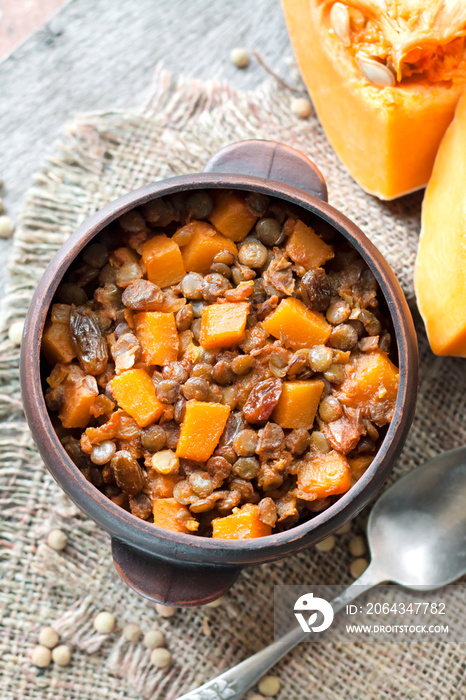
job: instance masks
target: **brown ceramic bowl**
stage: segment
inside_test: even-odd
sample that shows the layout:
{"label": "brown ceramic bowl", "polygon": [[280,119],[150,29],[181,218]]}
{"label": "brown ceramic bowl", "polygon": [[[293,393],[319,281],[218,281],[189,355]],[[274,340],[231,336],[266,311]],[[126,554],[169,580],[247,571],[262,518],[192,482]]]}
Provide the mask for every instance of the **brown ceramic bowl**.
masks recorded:
{"label": "brown ceramic bowl", "polygon": [[[306,157],[291,148],[269,141],[247,141],[231,145],[213,156],[202,173],[172,178],[143,187],[120,198],[89,218],[58,252],[44,274],[32,301],[26,322],[21,355],[21,382],[25,412],[34,438],[45,463],[56,480],[75,503],[111,536],[114,563],[123,580],[141,595],[166,604],[185,606],[206,603],[224,594],[232,585],[243,567],[275,560],[303,549],[329,535],[357,514],[377,493],[399,456],[414,416],[418,377],[418,357],[416,337],[410,312],[401,289],[390,267],[377,249],[351,221],[328,204],[326,186],[322,175]],[[127,211],[157,197],[200,189],[230,188],[263,193],[300,207],[307,218],[314,217],[331,226],[359,252],[376,277],[390,317],[396,345],[394,352],[401,372],[395,414],[375,459],[360,480],[328,509],[289,530],[261,538],[241,541],[204,538],[167,531],[137,518],[114,503],[87,481],[64,450],[52,425],[45,402],[41,368],[40,342],[48,310],[56,290],[74,259],[104,227]]]}

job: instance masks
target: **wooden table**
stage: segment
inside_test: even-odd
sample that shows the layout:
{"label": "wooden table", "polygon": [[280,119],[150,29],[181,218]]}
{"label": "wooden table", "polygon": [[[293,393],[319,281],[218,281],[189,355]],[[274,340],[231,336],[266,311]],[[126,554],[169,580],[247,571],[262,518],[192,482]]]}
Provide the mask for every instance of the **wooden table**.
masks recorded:
{"label": "wooden table", "polygon": [[[235,45],[257,50],[269,66],[285,76],[292,54],[279,0],[142,0],[70,0],[38,31],[0,63],[0,175],[6,183],[2,195],[9,215],[16,217],[21,209],[25,193],[32,183],[32,175],[51,151],[65,124],[84,111],[137,107],[148,93],[155,68],[161,60],[170,71],[201,79],[226,80],[237,88],[254,88],[268,76],[256,60],[245,70],[238,70],[229,62],[229,52]],[[12,241],[0,241],[0,257],[5,261]],[[0,269],[0,299],[5,289],[6,273],[4,264]]]}

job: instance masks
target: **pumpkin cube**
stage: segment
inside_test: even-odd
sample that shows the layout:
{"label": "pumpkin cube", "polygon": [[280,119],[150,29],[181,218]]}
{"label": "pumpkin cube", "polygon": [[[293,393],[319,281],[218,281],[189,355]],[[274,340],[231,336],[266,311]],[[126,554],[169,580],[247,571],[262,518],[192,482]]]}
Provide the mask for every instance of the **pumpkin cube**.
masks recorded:
{"label": "pumpkin cube", "polygon": [[247,317],[249,308],[249,303],[245,302],[227,302],[219,304],[213,304],[202,309],[201,318],[202,319],[200,337],[200,343],[204,348],[229,347],[239,342],[244,338]]}
{"label": "pumpkin cube", "polygon": [[152,505],[154,520],[154,525],[170,531],[188,534],[197,527],[188,528],[185,523],[190,521],[194,524],[198,524],[190,513],[187,507],[179,503],[173,498],[158,498],[153,500]]}
{"label": "pumpkin cube", "polygon": [[95,398],[99,394],[96,380],[92,377],[83,374],[82,379],[68,377],[64,383],[64,390],[62,406],[58,415],[64,428],[85,428],[91,417],[91,410],[94,404]]}
{"label": "pumpkin cube", "polygon": [[335,451],[332,451],[326,454],[318,454],[313,456],[311,460],[302,462],[298,469],[298,488],[295,494],[300,498],[310,501],[344,493],[349,490],[351,483],[351,474],[348,462],[345,456]]}
{"label": "pumpkin cube", "polygon": [[320,267],[326,262],[334,257],[334,252],[332,247],[326,243],[316,234],[312,228],[306,225],[302,221],[297,220],[291,234],[288,239],[286,246],[286,251],[293,262],[304,267],[308,270]]}
{"label": "pumpkin cube", "polygon": [[222,404],[198,401],[193,399],[187,402],[185,416],[181,425],[180,434],[176,451],[178,457],[189,459],[199,462],[204,462],[209,459],[217,446],[226,424],[230,411],[230,407]]}
{"label": "pumpkin cube", "polygon": [[175,241],[165,235],[156,235],[144,243],[142,250],[142,260],[146,267],[148,280],[162,288],[174,285],[181,281],[185,274],[185,270],[182,255],[179,247]]}
{"label": "pumpkin cube", "polygon": [[399,370],[391,361],[385,352],[379,350],[355,356],[345,367],[346,377],[336,394],[339,399],[344,405],[357,409],[361,409],[364,415],[371,418],[378,425],[383,425],[390,422],[392,418],[398,390],[399,378]]}
{"label": "pumpkin cube", "polygon": [[211,214],[208,218],[218,231],[231,240],[237,242],[241,241],[247,236],[258,217],[258,216],[247,204],[244,196],[237,192],[225,191],[218,191],[213,195],[215,204]]}
{"label": "pumpkin cube", "polygon": [[277,405],[274,410],[272,417],[275,422],[283,428],[288,429],[304,429],[308,430],[312,428],[322,392],[324,387],[323,381],[317,380],[307,380],[305,381],[293,381],[283,382],[281,394]]}
{"label": "pumpkin cube", "polygon": [[145,427],[157,420],[160,416],[163,410],[163,404],[157,399],[154,384],[151,378],[144,369],[132,369],[124,372],[114,378],[110,384],[112,393],[119,406],[136,421],[139,427]]}
{"label": "pumpkin cube", "polygon": [[42,338],[41,350],[48,362],[52,365],[59,363],[69,364],[76,356],[76,354],[71,339],[69,329],[69,324],[54,322],[47,322]]}
{"label": "pumpkin cube", "polygon": [[280,340],[282,344],[295,350],[303,348],[310,348],[316,345],[325,344],[331,334],[331,327],[321,313],[311,311],[300,301],[292,297],[288,297],[281,302],[275,311],[266,318],[262,323],[263,328],[269,333]]}
{"label": "pumpkin cube", "polygon": [[215,518],[212,522],[213,532],[211,537],[221,539],[249,539],[271,535],[272,530],[271,526],[263,523],[259,518],[259,509],[257,505],[249,504],[245,504],[241,508],[235,509],[232,514],[224,517]]}
{"label": "pumpkin cube", "polygon": [[151,365],[158,365],[165,366],[177,360],[179,345],[179,341],[174,314],[161,312],[142,312],[135,315],[133,318],[136,335],[141,345],[142,351],[142,358],[145,363]]}
{"label": "pumpkin cube", "polygon": [[196,224],[193,236],[189,242],[183,247],[182,254],[185,269],[189,272],[193,271],[202,274],[208,274],[214,257],[221,252],[227,251],[233,254],[236,259],[238,252],[236,246],[230,239],[219,233],[216,233],[214,228],[205,222],[191,222],[191,225]]}

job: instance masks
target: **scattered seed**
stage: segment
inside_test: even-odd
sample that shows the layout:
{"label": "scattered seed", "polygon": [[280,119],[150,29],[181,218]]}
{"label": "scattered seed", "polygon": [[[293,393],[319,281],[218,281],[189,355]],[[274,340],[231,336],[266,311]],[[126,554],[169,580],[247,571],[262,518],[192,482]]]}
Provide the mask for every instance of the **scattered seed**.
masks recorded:
{"label": "scattered seed", "polygon": [[207,603],[205,607],[212,608],[216,608],[221,606],[225,602],[226,598],[227,597],[223,596],[219,598],[208,603]]}
{"label": "scattered seed", "polygon": [[160,630],[148,630],[144,635],[143,643],[146,648],[151,649],[155,649],[164,646],[165,642],[165,638],[163,634]]}
{"label": "scattered seed", "polygon": [[240,48],[234,48],[230,54],[230,60],[236,67],[244,69],[249,65],[249,55],[244,49]]}
{"label": "scattered seed", "polygon": [[360,55],[360,56],[356,58],[356,62],[367,79],[374,85],[378,87],[395,86],[396,82],[395,76],[392,70],[384,64],[367,56]]}
{"label": "scattered seed", "polygon": [[368,567],[368,561],[364,558],[360,557],[353,560],[350,566],[350,573],[353,578],[356,579],[360,577]]}
{"label": "scattered seed", "polygon": [[15,321],[10,325],[8,333],[10,341],[19,346],[21,343],[24,326],[24,321]]}
{"label": "scattered seed", "polygon": [[108,634],[112,632],[115,626],[115,618],[113,614],[107,611],[102,611],[95,616],[93,623],[94,629],[100,634]]}
{"label": "scattered seed", "polygon": [[350,39],[350,18],[348,9],[342,2],[336,2],[332,7],[330,13],[330,23],[336,35],[347,45]]}
{"label": "scattered seed", "polygon": [[352,556],[357,557],[362,557],[366,553],[367,549],[365,539],[361,536],[354,536],[349,542],[349,550]]}
{"label": "scattered seed", "polygon": [[131,622],[124,626],[123,631],[123,636],[126,641],[134,644],[135,642],[139,641],[142,633],[140,627],[135,622]]}
{"label": "scattered seed", "polygon": [[168,606],[158,603],[155,604],[155,609],[158,614],[162,617],[167,618],[171,617],[176,614],[177,610],[177,608],[176,607]]}
{"label": "scattered seed", "polygon": [[351,520],[343,525],[337,530],[336,530],[335,534],[340,535],[342,535],[348,533],[351,529]]}
{"label": "scattered seed", "polygon": [[71,657],[71,651],[68,645],[59,645],[52,650],[52,658],[55,663],[61,666],[66,666],[70,663]]}
{"label": "scattered seed", "polygon": [[67,542],[67,538],[66,534],[62,531],[58,529],[53,529],[49,534],[47,538],[47,542],[48,546],[57,551],[63,550],[66,546]]}
{"label": "scattered seed", "polygon": [[151,663],[157,667],[161,669],[168,668],[171,663],[171,653],[167,649],[163,648],[157,648],[152,650],[150,657]]}
{"label": "scattered seed", "polygon": [[330,536],[324,539],[315,545],[315,547],[318,551],[323,552],[327,552],[332,550],[335,545],[335,538],[332,534]]}
{"label": "scattered seed", "polygon": [[15,227],[14,223],[10,216],[2,215],[0,217],[0,238],[5,239],[10,238],[13,234]]}
{"label": "scattered seed", "polygon": [[44,646],[50,649],[54,648],[58,644],[59,636],[57,632],[51,627],[45,627],[40,630],[39,637],[38,637],[40,645]]}
{"label": "scattered seed", "polygon": [[311,103],[305,98],[293,98],[291,105],[291,109],[292,113],[301,119],[307,119],[311,115],[312,109]]}
{"label": "scattered seed", "polygon": [[280,683],[279,679],[275,676],[266,676],[262,678],[258,685],[259,692],[263,695],[267,697],[272,697],[278,694],[280,687]]}
{"label": "scattered seed", "polygon": [[32,664],[40,668],[44,668],[48,666],[52,659],[52,654],[49,648],[42,645],[38,645],[33,648],[31,656]]}

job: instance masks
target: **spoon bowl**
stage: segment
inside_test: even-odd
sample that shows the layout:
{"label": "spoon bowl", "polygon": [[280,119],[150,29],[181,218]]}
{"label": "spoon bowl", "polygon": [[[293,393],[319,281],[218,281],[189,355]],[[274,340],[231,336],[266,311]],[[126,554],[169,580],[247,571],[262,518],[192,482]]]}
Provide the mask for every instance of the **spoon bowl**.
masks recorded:
{"label": "spoon bowl", "polygon": [[466,448],[461,447],[439,455],[411,472],[391,486],[376,502],[369,517],[367,535],[372,557],[371,567],[380,581],[389,580],[407,587],[428,590],[444,586],[466,573]]}
{"label": "spoon bowl", "polygon": [[[338,612],[360,595],[382,582],[388,581],[419,590],[433,590],[454,581],[466,573],[466,446],[441,454],[408,474],[386,490],[373,506],[368,523],[367,533],[372,559],[366,571],[339,596],[331,602],[334,612]],[[307,636],[299,626],[254,655],[199,688],[184,695],[177,700],[208,700],[212,698],[238,700],[276,663]]]}

